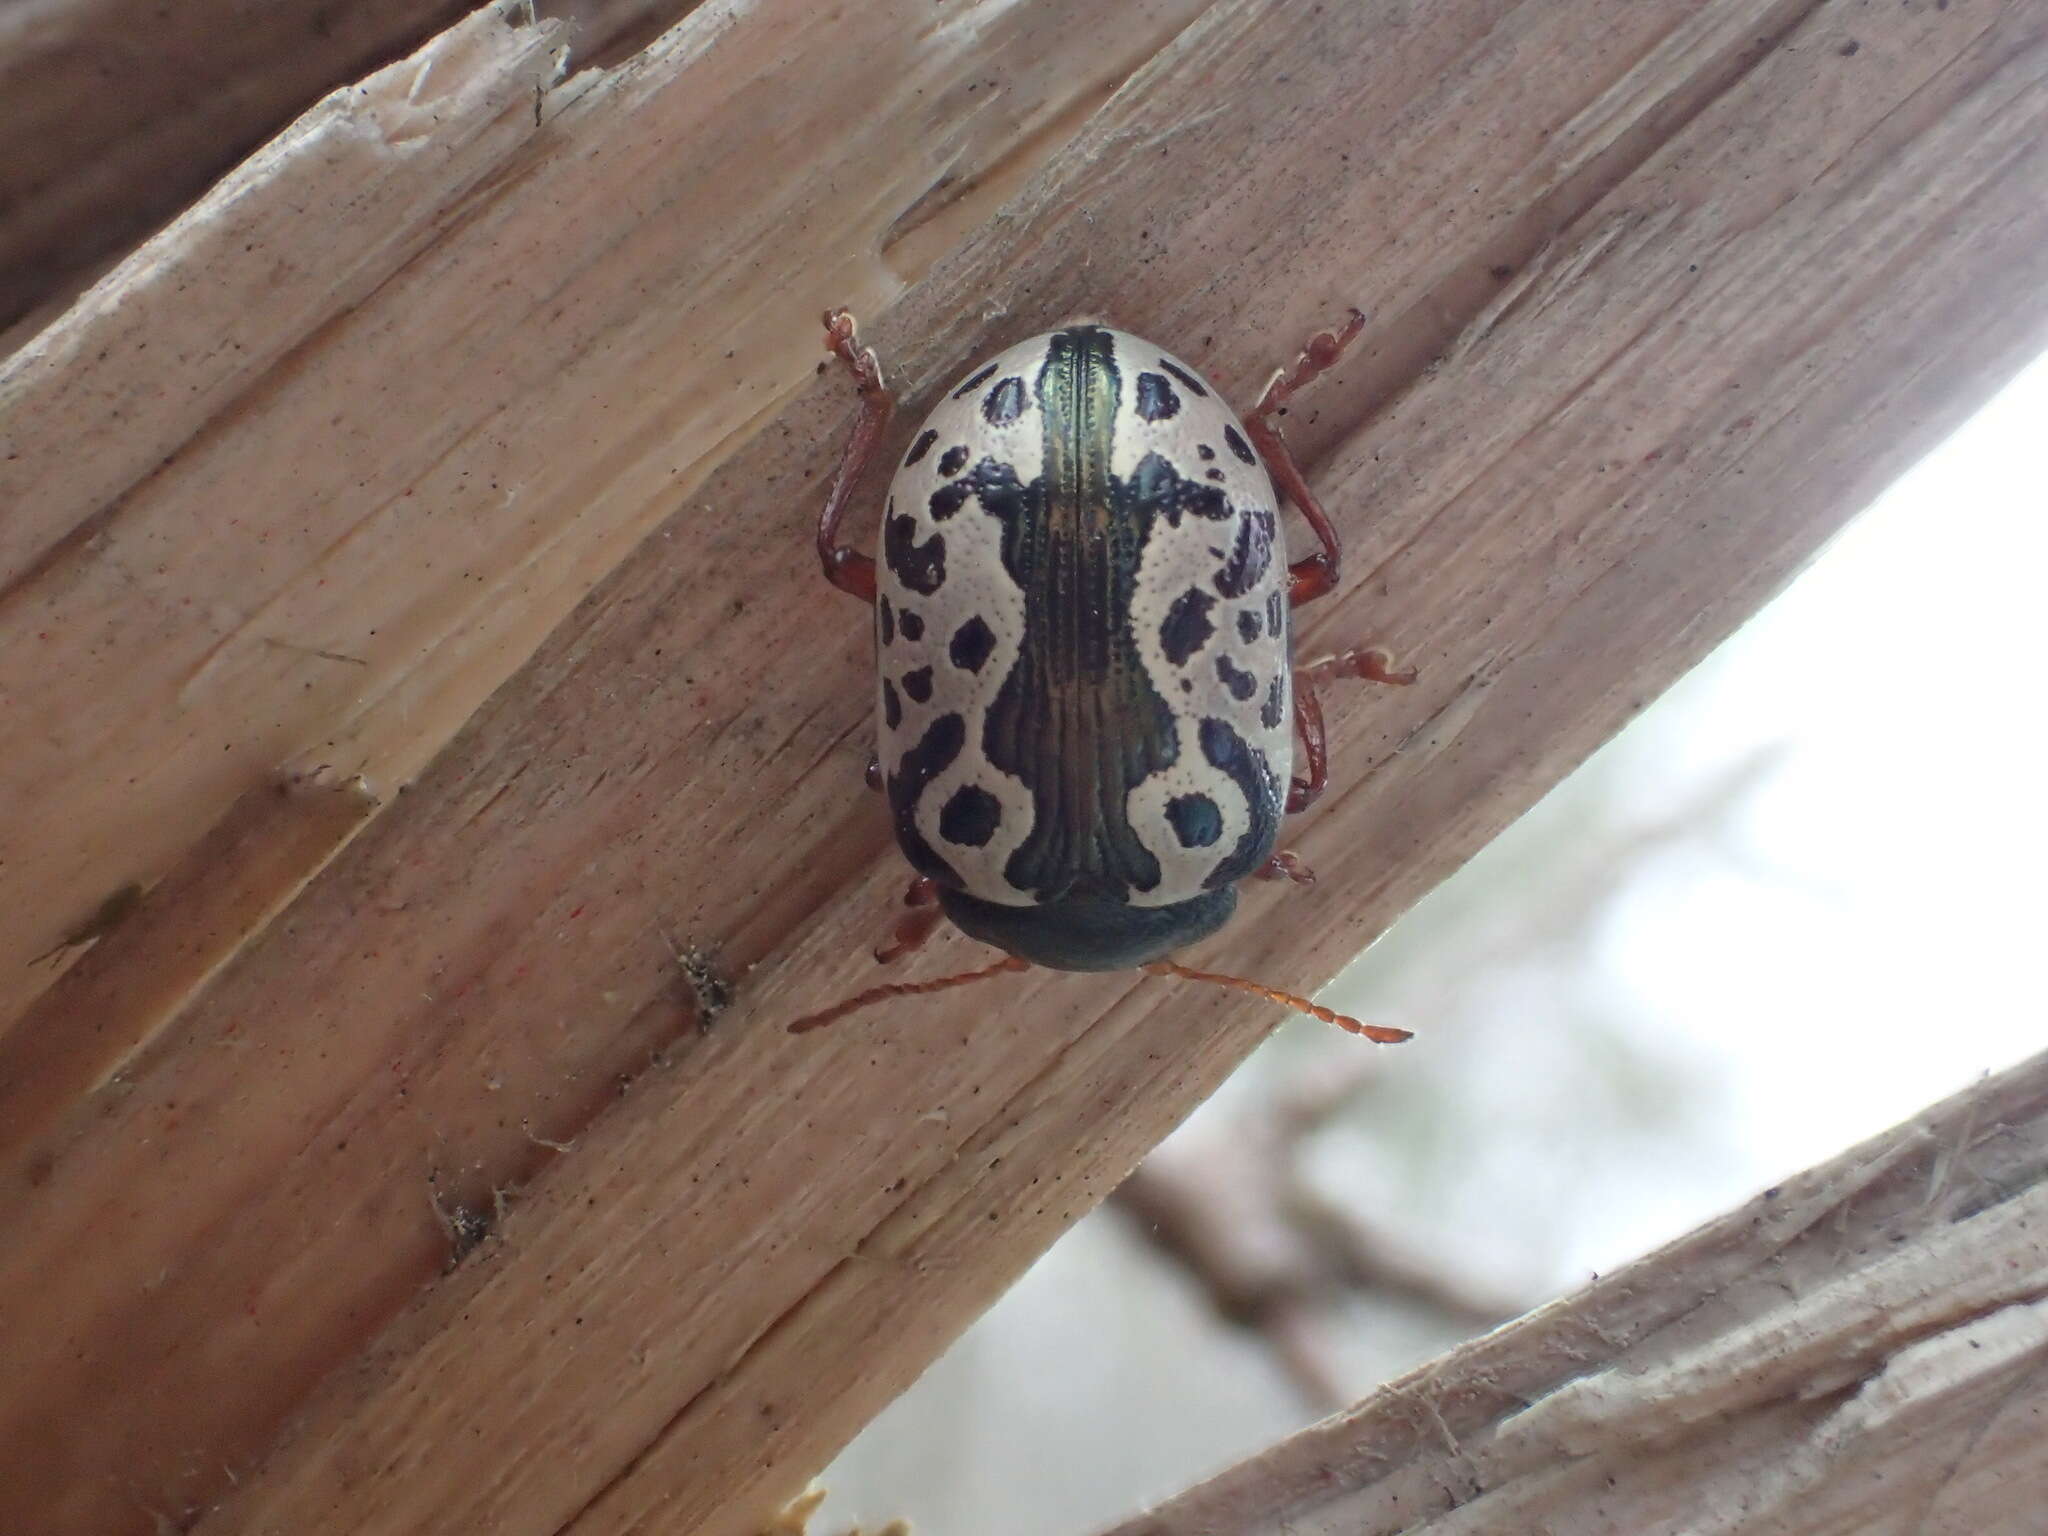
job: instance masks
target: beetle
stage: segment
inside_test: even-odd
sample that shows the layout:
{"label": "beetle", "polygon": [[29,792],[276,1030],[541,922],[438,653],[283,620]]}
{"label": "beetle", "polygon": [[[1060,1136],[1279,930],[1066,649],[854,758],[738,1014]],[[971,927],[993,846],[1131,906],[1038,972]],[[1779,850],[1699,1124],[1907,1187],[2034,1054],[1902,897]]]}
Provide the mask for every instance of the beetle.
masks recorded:
{"label": "beetle", "polygon": [[[1244,878],[1314,879],[1294,855],[1276,851],[1281,815],[1306,809],[1326,787],[1327,755],[1316,683],[1343,673],[1398,686],[1414,681],[1377,648],[1348,651],[1310,670],[1291,665],[1291,610],[1337,586],[1341,542],[1276,425],[1290,396],[1331,367],[1365,324],[1356,308],[1340,332],[1317,334],[1242,420],[1195,370],[1154,344],[1097,322],[1079,321],[1018,343],[972,369],[944,392],[899,462],[884,503],[875,557],[841,543],[841,527],[896,404],[849,311],[825,313],[826,345],[853,376],[861,407],[820,513],[816,548],[828,582],[874,607],[878,743],[868,782],[885,793],[899,847],[917,873],[884,963],[915,949],[943,919],[1006,952],[997,964],[935,981],[881,985],[789,1027],[802,1033],[885,998],[935,990],[1034,965],[1084,972],[1134,967],[1254,992],[1382,1042],[1408,1038],[1243,979],[1185,969],[1167,956],[1217,931],[1233,914]],[[1314,532],[1321,550],[1287,564],[1275,482]]]}

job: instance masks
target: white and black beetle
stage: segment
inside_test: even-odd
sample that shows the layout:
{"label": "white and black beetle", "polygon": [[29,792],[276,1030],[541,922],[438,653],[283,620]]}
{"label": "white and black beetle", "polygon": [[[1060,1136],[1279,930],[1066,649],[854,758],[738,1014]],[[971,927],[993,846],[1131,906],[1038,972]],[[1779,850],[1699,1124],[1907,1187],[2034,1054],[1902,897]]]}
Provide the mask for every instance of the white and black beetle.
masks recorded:
{"label": "white and black beetle", "polygon": [[[827,579],[876,608],[879,748],[869,778],[886,792],[898,842],[918,875],[885,962],[917,947],[943,917],[1008,954],[998,964],[933,982],[883,985],[790,1026],[807,1031],[880,999],[952,986],[1032,964],[1081,972],[1135,967],[1247,989],[1384,1042],[1407,1038],[1257,984],[1177,967],[1167,955],[1216,931],[1232,914],[1243,877],[1313,879],[1292,855],[1275,851],[1282,813],[1304,809],[1324,790],[1326,755],[1315,682],[1342,673],[1403,684],[1380,650],[1352,651],[1300,672],[1291,666],[1289,610],[1335,587],[1340,543],[1274,424],[1290,395],[1331,366],[1365,321],[1355,309],[1343,332],[1313,337],[1292,373],[1277,373],[1245,422],[1187,365],[1137,336],[1082,322],[1016,344],[951,387],[917,433],[893,479],[881,521],[878,561],[840,544],[839,527],[894,408],[873,352],[859,345],[850,313],[826,313],[827,346],[854,373],[863,406],[828,495],[816,538]],[[1321,540],[1322,552],[1286,564],[1275,479]],[[1297,733],[1306,772],[1293,774]]]}

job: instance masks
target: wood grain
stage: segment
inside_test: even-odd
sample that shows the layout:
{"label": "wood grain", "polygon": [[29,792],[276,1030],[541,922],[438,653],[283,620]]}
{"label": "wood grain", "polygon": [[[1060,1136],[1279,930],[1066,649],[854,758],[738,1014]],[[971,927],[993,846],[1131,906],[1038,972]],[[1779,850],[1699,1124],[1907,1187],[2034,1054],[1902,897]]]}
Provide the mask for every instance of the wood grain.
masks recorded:
{"label": "wood grain", "polygon": [[1639,1536],[1747,1532],[1794,1536],[1850,1531],[1878,1536],[1949,1530],[2015,1536],[2037,1529],[2048,1480],[2039,1440],[2048,1388],[2048,1060],[2039,1056],[1784,1184],[1641,1261],[1389,1385],[1361,1404],[1115,1529],[1108,1536],[1421,1536],[1548,1530]]}
{"label": "wood grain", "polygon": [[[47,0],[0,9],[0,136],[11,148],[0,173],[0,336],[41,308],[46,320],[137,242],[202,195],[209,185],[331,91],[412,50],[471,8],[451,0],[218,0],[201,6],[166,6],[146,0]],[[644,43],[687,11],[696,0],[545,0],[536,7],[543,18],[561,18],[577,59],[602,61]]]}
{"label": "wood grain", "polygon": [[[349,578],[355,602],[423,613],[367,725],[309,705],[303,729],[355,737],[345,764],[418,762],[481,689],[410,658],[544,629],[576,581],[499,576],[449,624],[450,585],[412,568],[570,536],[572,503],[603,524],[560,569],[596,570],[684,499],[437,758],[138,1060],[119,1096],[99,1095],[29,1151],[42,1177],[0,1189],[0,1338],[20,1386],[0,1416],[13,1523],[48,1531],[126,1531],[238,1491],[199,1530],[739,1531],[786,1496],[1235,1064],[1275,1021],[1263,1006],[1132,978],[1035,975],[791,1040],[781,1025],[873,977],[865,953],[901,880],[878,809],[856,789],[866,745],[866,618],[815,582],[803,528],[850,405],[836,377],[809,383],[822,303],[893,299],[905,191],[937,183],[916,92],[979,83],[992,38],[1032,43],[1056,6],[1001,11],[996,33],[920,36],[907,74],[845,45],[870,11],[805,22],[765,5],[693,16],[602,109],[586,86],[579,174],[523,164],[494,194],[193,451],[282,497],[285,444],[341,507],[405,514]],[[1774,591],[1865,500],[2048,336],[2044,22],[2033,5],[1481,3],[1326,9],[1244,1],[1207,6],[1065,142],[1008,125],[974,153],[1042,171],[869,327],[914,407],[966,358],[1083,310],[1166,341],[1239,398],[1347,301],[1376,317],[1359,356],[1289,418],[1350,541],[1347,591],[1311,617],[1306,646],[1384,640],[1424,671],[1414,690],[1331,699],[1337,788],[1298,833],[1318,892],[1260,891],[1200,960],[1301,988],[1327,976]],[[674,210],[635,189],[673,160],[735,198],[697,267],[647,288]],[[739,1000],[705,1022],[677,984],[667,939],[718,947]],[[336,408],[359,446],[387,428],[402,466],[387,473],[318,444]],[[450,1211],[495,1233],[443,1279]],[[796,144],[831,161],[784,190],[768,151]],[[128,494],[117,528],[190,473],[184,459]],[[920,972],[974,962],[974,945],[938,942]],[[236,675],[271,710],[268,668]],[[594,174],[611,133],[634,151]],[[768,68],[787,90],[734,90]]]}
{"label": "wood grain", "polygon": [[32,1180],[39,1176],[36,1150],[65,1116],[107,1085],[147,1045],[160,1025],[199,994],[250,933],[266,927],[379,808],[360,781],[318,776],[263,785],[244,796],[173,871],[145,896],[133,885],[108,898],[109,921],[90,924],[67,936],[92,947],[0,1040],[0,1162],[24,1166]]}
{"label": "wood grain", "polygon": [[1076,27],[1077,2],[952,7],[897,0],[836,18],[784,0],[704,8],[631,63],[555,84],[561,28],[512,24],[520,7],[500,4],[313,111],[0,368],[0,692],[21,728],[0,772],[0,1020],[11,1020],[52,974],[27,964],[123,884],[152,885],[240,797],[287,768],[362,777],[381,798],[412,776],[598,580],[813,375],[816,304],[788,305],[795,286],[863,303],[894,295],[932,260],[931,233],[974,218],[1062,142],[1062,132],[1199,10],[1198,0],[1152,0],[1120,9],[1115,27]]}

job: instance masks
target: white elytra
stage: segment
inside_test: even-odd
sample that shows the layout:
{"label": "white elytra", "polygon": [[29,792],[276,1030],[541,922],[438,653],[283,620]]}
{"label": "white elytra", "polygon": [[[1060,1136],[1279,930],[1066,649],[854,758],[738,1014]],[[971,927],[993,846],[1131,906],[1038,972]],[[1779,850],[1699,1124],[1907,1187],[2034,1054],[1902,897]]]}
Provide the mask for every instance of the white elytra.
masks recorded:
{"label": "white elytra", "polygon": [[[1263,820],[1270,828],[1284,804],[1294,755],[1287,621],[1287,567],[1274,487],[1247,443],[1242,424],[1213,387],[1168,352],[1127,333],[1108,328],[1116,393],[1109,420],[1108,473],[1121,483],[1165,465],[1208,510],[1153,515],[1138,555],[1126,613],[1069,603],[1070,612],[1037,614],[1041,626],[1118,626],[1172,720],[1172,764],[1137,783],[1124,798],[1124,817],[1161,869],[1157,885],[1128,892],[1132,905],[1165,906],[1202,894],[1235,853],[1258,813],[1237,777],[1214,766],[1204,745],[1225,727],[1263,764]],[[1031,833],[1037,812],[1032,786],[991,763],[982,745],[988,711],[1018,662],[1027,628],[1026,596],[1003,562],[1005,519],[987,506],[1005,491],[982,467],[992,463],[1027,484],[1047,475],[1046,417],[1037,393],[1055,332],[1019,343],[955,381],[919,429],[891,484],[878,551],[878,735],[881,766],[893,776],[939,717],[958,713],[964,722],[964,745],[917,795],[912,812],[917,830],[972,896],[1007,906],[1033,905],[1039,897],[1011,882],[1005,866]],[[943,548],[943,577],[929,558],[890,563],[890,518],[909,519],[908,550]],[[965,841],[945,809],[977,791],[996,807],[992,827],[985,802]],[[1270,555],[1247,581],[1245,551],[1270,539]],[[958,504],[946,517],[934,516],[933,497],[943,492]]]}

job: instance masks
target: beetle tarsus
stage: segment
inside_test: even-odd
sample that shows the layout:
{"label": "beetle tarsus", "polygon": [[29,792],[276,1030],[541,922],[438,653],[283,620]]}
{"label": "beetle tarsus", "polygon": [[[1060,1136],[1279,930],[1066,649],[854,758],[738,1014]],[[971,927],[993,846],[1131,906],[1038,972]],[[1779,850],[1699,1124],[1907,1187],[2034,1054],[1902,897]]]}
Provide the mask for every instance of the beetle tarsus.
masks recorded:
{"label": "beetle tarsus", "polygon": [[1284,369],[1275,371],[1252,414],[1261,417],[1277,414],[1294,394],[1332,367],[1365,327],[1367,317],[1355,306],[1350,309],[1345,326],[1338,333],[1318,332],[1305,344],[1292,373]]}
{"label": "beetle tarsus", "polygon": [[1316,874],[1298,855],[1290,851],[1277,851],[1254,873],[1257,878],[1268,880],[1284,880],[1299,886],[1313,886],[1316,881]]}
{"label": "beetle tarsus", "polygon": [[1294,503],[1324,547],[1321,553],[1290,564],[1289,605],[1297,607],[1335,589],[1341,565],[1341,541],[1332,522],[1307,483],[1278,426],[1277,418],[1293,395],[1333,366],[1366,325],[1363,312],[1354,307],[1345,326],[1336,333],[1320,332],[1310,338],[1292,371],[1276,371],[1245,423],[1247,436],[1263,458],[1278,490]]}
{"label": "beetle tarsus", "polygon": [[935,905],[912,910],[897,920],[890,942],[879,946],[872,952],[877,964],[890,965],[922,947],[942,922],[944,915],[942,909]]}
{"label": "beetle tarsus", "polygon": [[938,903],[938,886],[930,877],[919,877],[910,883],[902,900],[907,912],[896,922],[891,941],[878,947],[873,952],[877,964],[891,964],[920,948],[943,921],[944,914]]}
{"label": "beetle tarsus", "polygon": [[1304,683],[1320,686],[1341,678],[1353,678],[1395,686],[1410,686],[1417,680],[1419,673],[1413,666],[1395,671],[1393,658],[1385,649],[1377,647],[1360,647],[1346,650],[1295,669],[1297,688]]}
{"label": "beetle tarsus", "polygon": [[1412,668],[1395,672],[1388,652],[1377,647],[1352,648],[1294,670],[1294,700],[1296,729],[1303,751],[1307,776],[1291,780],[1286,809],[1290,815],[1304,810],[1322,795],[1327,783],[1327,742],[1318,689],[1340,677],[1351,677],[1397,686],[1411,685],[1419,674]]}

